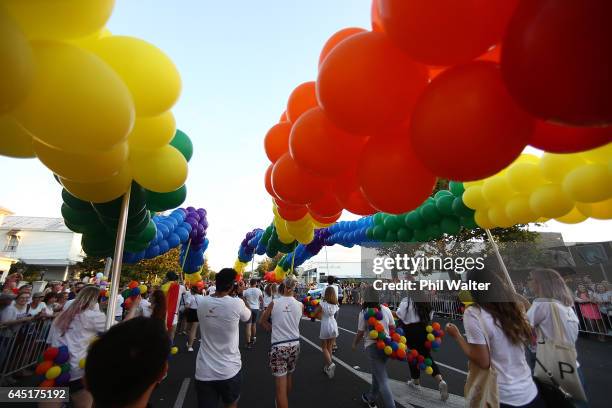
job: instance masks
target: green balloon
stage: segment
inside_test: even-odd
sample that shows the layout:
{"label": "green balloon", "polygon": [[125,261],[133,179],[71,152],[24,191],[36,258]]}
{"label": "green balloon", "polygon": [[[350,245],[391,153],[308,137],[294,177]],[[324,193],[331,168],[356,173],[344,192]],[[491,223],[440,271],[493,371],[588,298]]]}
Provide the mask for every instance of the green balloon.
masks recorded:
{"label": "green balloon", "polygon": [[436,199],[436,208],[441,214],[446,215],[454,215],[453,208],[453,203],[456,198],[449,193],[448,195],[444,195]]}
{"label": "green balloon", "polygon": [[154,220],[149,220],[148,224],[147,225],[144,230],[141,231],[137,236],[135,240],[135,241],[149,244],[156,236],[157,232],[156,224],[152,221]]}
{"label": "green balloon", "polygon": [[415,211],[411,211],[405,215],[404,220],[405,225],[409,228],[414,230],[416,229],[420,229],[424,228],[426,224],[425,222],[417,210],[413,210]]}
{"label": "green balloon", "polygon": [[122,292],[122,295],[125,300],[126,299],[130,297],[131,295],[131,290],[129,289],[127,289]]}
{"label": "green balloon", "polygon": [[427,234],[430,239],[436,239],[438,238],[443,234],[439,225],[435,223],[434,223],[427,226]]}
{"label": "green balloon", "polygon": [[459,182],[451,181],[449,183],[449,188],[452,194],[457,197],[461,197],[463,194],[465,190],[463,183]]}
{"label": "green balloon", "polygon": [[184,185],[175,191],[166,193],[159,193],[147,190],[146,191],[146,197],[147,209],[160,212],[179,207],[186,199],[187,191],[186,186]]}
{"label": "green balloon", "polygon": [[96,214],[93,210],[87,211],[79,211],[74,209],[70,207],[65,203],[61,207],[61,212],[64,219],[70,224],[74,226],[84,226],[99,223],[98,218]]}
{"label": "green balloon", "polygon": [[124,246],[124,250],[128,252],[139,252],[145,250],[149,245],[149,241],[145,242],[136,241],[130,240],[126,240]]}
{"label": "green balloon", "polygon": [[84,201],[74,196],[64,189],[62,189],[62,198],[64,202],[70,207],[75,210],[80,211],[89,211],[93,210],[92,206],[90,202]]}
{"label": "green balloon", "polygon": [[91,234],[84,234],[81,241],[82,247],[87,254],[91,256],[96,256],[104,254],[112,254],[115,244],[114,238],[106,234],[101,234],[97,235]]}
{"label": "green balloon", "polygon": [[429,224],[436,223],[441,219],[441,215],[438,211],[435,205],[436,204],[428,203],[419,208],[419,212],[422,218]]}
{"label": "green balloon", "polygon": [[387,235],[387,231],[384,227],[380,225],[376,225],[373,229],[373,238],[378,241],[383,241]]}
{"label": "green balloon", "polygon": [[441,197],[453,195],[452,194],[450,191],[446,190],[440,190],[434,195],[434,199],[437,200],[441,198]]}
{"label": "green balloon", "polygon": [[472,230],[478,228],[478,226],[473,216],[469,216],[467,217],[461,217],[461,225],[462,225],[467,229]]}
{"label": "green balloon", "polygon": [[384,223],[384,227],[388,230],[392,231],[396,231],[400,228],[401,224],[400,223],[400,219],[395,215],[389,215],[385,218]]}
{"label": "green balloon", "polygon": [[397,231],[397,237],[399,242],[409,242],[412,240],[413,236],[413,230],[403,227]]}
{"label": "green balloon", "polygon": [[466,206],[463,202],[461,197],[456,197],[453,201],[452,208],[453,212],[455,215],[460,217],[464,216],[468,217],[472,217],[475,212],[475,211]]}
{"label": "green balloon", "polygon": [[385,237],[384,241],[387,242],[396,242],[398,241],[398,237],[397,232],[390,230],[388,230]]}
{"label": "green balloon", "polygon": [[376,213],[373,217],[374,224],[377,225],[383,225],[386,217],[384,213]]}
{"label": "green balloon", "polygon": [[61,365],[61,371],[62,373],[66,373],[70,371],[71,369],[70,363],[63,363],[65,364]]}
{"label": "green balloon", "polygon": [[425,242],[429,240],[427,230],[423,229],[416,229],[418,230],[414,230],[414,233],[413,240],[417,242]]}
{"label": "green balloon", "polygon": [[[144,190],[141,186],[134,182],[132,182],[130,194],[130,199],[128,211],[128,217],[131,217],[135,214],[141,213],[146,206],[146,199]],[[93,206],[96,212],[108,220],[115,220],[114,224],[120,217],[120,213],[123,201],[123,196],[116,199],[105,203],[95,203]]]}
{"label": "green balloon", "polygon": [[169,144],[174,147],[181,152],[187,161],[191,161],[190,160],[193,154],[193,145],[189,137],[185,133],[178,129],[177,129],[174,137]]}
{"label": "green balloon", "polygon": [[374,235],[373,232],[374,228],[372,227],[368,227],[366,231],[366,237],[370,240],[374,239]]}
{"label": "green balloon", "polygon": [[458,219],[454,217],[447,216],[442,219],[440,223],[440,228],[443,233],[453,235],[458,234],[461,228],[461,227],[460,223]]}

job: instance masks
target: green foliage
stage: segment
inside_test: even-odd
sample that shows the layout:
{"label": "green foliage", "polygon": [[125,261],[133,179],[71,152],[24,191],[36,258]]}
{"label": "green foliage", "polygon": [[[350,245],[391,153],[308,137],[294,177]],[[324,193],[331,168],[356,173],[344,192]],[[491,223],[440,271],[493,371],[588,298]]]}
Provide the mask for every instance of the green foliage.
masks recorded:
{"label": "green foliage", "polygon": [[259,262],[258,266],[257,266],[256,270],[260,277],[263,277],[266,272],[273,271],[276,267],[284,254],[279,253],[272,258],[266,257],[263,261]]}

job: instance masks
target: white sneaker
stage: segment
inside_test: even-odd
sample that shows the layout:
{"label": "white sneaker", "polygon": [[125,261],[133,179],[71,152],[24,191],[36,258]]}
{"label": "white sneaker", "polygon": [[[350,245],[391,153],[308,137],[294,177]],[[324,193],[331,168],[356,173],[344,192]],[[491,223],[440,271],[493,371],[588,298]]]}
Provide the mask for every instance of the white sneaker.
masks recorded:
{"label": "white sneaker", "polygon": [[336,366],[335,363],[332,362],[327,368],[327,372],[326,372],[329,378],[331,379],[333,378],[335,374],[335,370]]}
{"label": "white sneaker", "polygon": [[441,380],[438,387],[440,392],[440,397],[442,401],[446,401],[449,397],[448,388],[447,383],[443,380]]}
{"label": "white sneaker", "polygon": [[411,379],[412,380],[408,380],[406,383],[411,390],[416,391],[420,392],[421,391],[421,387],[420,384]]}
{"label": "white sneaker", "polygon": [[193,352],[194,351],[193,347],[188,347],[188,352]]}

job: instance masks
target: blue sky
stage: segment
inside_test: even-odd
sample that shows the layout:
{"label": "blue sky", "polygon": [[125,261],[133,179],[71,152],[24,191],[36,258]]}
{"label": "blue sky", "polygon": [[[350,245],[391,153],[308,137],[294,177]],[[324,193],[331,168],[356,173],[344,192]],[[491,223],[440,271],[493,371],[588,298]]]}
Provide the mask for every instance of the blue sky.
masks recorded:
{"label": "blue sky", "polygon": [[[195,152],[190,164],[186,205],[206,208],[209,213],[209,248],[207,255],[214,269],[232,265],[236,257],[238,246],[245,234],[253,228],[266,226],[271,220],[271,201],[264,188],[263,175],[268,164],[263,147],[263,138],[267,130],[274,125],[285,108],[288,95],[299,83],[316,79],[319,52],[327,38],[340,29],[352,26],[369,28],[370,0],[227,0],[221,1],[199,0],[118,0],[107,27],[115,34],[135,36],[151,42],[166,52],[178,67],[183,81],[183,92],[174,110],[178,127],[191,136],[195,146]],[[61,188],[53,179],[50,172],[35,160],[19,160],[0,157],[0,167],[3,177],[0,204],[21,215],[60,216]],[[609,240],[610,222],[589,222],[573,227],[562,227],[570,240]],[[330,260],[335,257],[358,257],[358,251],[347,252],[337,249],[329,251]],[[547,230],[560,230],[557,223]]]}

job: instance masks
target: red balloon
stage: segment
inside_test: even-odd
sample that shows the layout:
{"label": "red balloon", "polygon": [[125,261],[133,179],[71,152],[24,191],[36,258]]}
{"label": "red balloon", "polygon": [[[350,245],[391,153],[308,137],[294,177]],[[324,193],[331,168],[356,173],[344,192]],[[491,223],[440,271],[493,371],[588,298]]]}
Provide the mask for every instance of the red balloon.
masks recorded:
{"label": "red balloon", "polygon": [[292,126],[290,122],[280,122],[272,127],[265,136],[264,143],[265,152],[269,160],[274,163],[284,154],[288,151],[289,136],[291,131]]}
{"label": "red balloon", "polygon": [[358,175],[362,191],[369,203],[379,211],[395,214],[406,212],[418,207],[429,197],[436,182],[436,177],[422,165],[419,159],[414,153],[407,138],[403,132],[397,131],[384,138],[371,138],[366,145],[358,164]]}
{"label": "red balloon", "polygon": [[373,32],[352,35],[336,46],[328,56],[320,68],[317,83],[317,94],[319,103],[331,120],[338,126],[350,132],[369,135],[379,134],[383,129],[394,127],[407,120],[417,99],[427,85],[428,79],[427,67],[414,62],[404,53],[393,45],[384,34]]}
{"label": "red balloon", "polygon": [[273,197],[277,197],[272,187],[271,177],[274,164],[272,164],[268,166],[268,167],[265,174],[265,187],[267,192]]}
{"label": "red balloon", "polygon": [[284,202],[276,197],[274,201],[277,206],[278,212],[283,219],[287,221],[296,221],[302,219],[308,212],[308,208],[303,205],[295,205]]}
{"label": "red balloon", "polygon": [[612,2],[607,0],[569,1],[547,0],[527,0],[521,1],[508,27],[502,52],[502,72],[510,93],[524,109],[541,119],[577,126],[599,126],[612,124],[612,19]]}
{"label": "red balloon", "polygon": [[566,126],[543,121],[536,121],[535,131],[529,143],[531,146],[553,153],[574,153],[592,149],[606,144],[612,142],[612,127],[601,127],[595,128]]}
{"label": "red balloon", "polygon": [[359,187],[359,182],[357,176],[357,170],[355,166],[334,180],[333,189],[335,195],[341,205],[348,211],[354,214],[364,216],[373,214],[377,212],[377,210],[371,206],[363,194]]}
{"label": "red balloon", "polygon": [[280,116],[279,122],[283,122],[288,121],[287,112],[285,111],[281,114],[281,118]]}
{"label": "red balloon", "polygon": [[365,142],[363,137],[355,136],[337,127],[327,117],[323,109],[318,107],[310,110],[302,115],[294,125],[292,129],[289,141],[290,154],[299,166],[320,176],[335,176],[346,170],[354,162],[361,151]]}
{"label": "red balloon", "polygon": [[310,214],[325,218],[333,217],[342,212],[343,208],[334,195],[328,190],[322,197],[315,201],[307,205]]}
{"label": "red balloon", "polygon": [[417,61],[430,65],[444,66],[467,62],[483,54],[492,46],[500,41],[519,0],[459,0],[379,0],[379,11],[384,31],[395,44],[404,50]]}
{"label": "red balloon", "polygon": [[59,353],[59,348],[55,347],[49,347],[48,350],[47,348],[43,354],[43,356],[44,360],[48,361],[52,361],[56,358]]}
{"label": "red balloon", "polygon": [[53,360],[46,360],[37,365],[35,372],[38,375],[44,375],[54,364]]}
{"label": "red balloon", "polygon": [[272,186],[274,191],[280,199],[288,203],[305,205],[316,200],[323,195],[327,184],[326,180],[310,173],[298,166],[287,152],[274,165],[271,176]]}
{"label": "red balloon", "polygon": [[350,28],[345,28],[337,32],[330,37],[325,44],[320,54],[319,61],[319,67],[325,59],[336,45],[345,39],[355,34],[361,33],[367,31],[365,29],[353,27],[348,27]]}
{"label": "red balloon", "polygon": [[513,162],[520,154],[531,138],[535,122],[530,116],[519,108],[508,94],[501,78],[499,67],[494,63],[478,61],[451,68],[445,71],[433,80],[415,107],[410,130],[413,147],[423,164],[439,177],[459,181],[466,181],[480,179],[495,174]]}
{"label": "red balloon", "polygon": [[301,84],[293,90],[289,98],[286,111],[289,121],[293,123],[306,111],[317,106],[317,101],[314,81],[310,81]]}
{"label": "red balloon", "polygon": [[383,25],[379,10],[379,5],[380,1],[378,0],[374,0],[372,1],[371,10],[371,21],[372,31],[379,32],[383,33],[384,31]]}
{"label": "red balloon", "polygon": [[328,217],[322,217],[318,215],[314,214],[310,214],[313,219],[322,224],[332,224],[337,221],[340,217],[342,213],[343,212],[339,212],[338,214]]}

